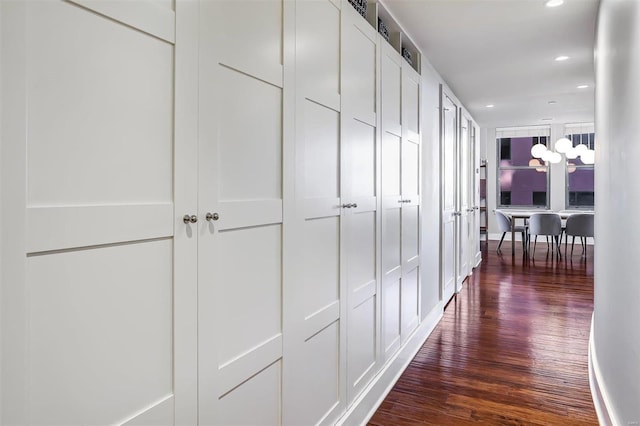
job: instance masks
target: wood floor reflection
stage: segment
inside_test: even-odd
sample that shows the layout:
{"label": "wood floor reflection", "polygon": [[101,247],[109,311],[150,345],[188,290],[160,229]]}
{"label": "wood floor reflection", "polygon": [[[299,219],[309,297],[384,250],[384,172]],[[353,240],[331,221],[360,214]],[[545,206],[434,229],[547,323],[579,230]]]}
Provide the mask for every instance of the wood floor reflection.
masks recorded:
{"label": "wood floor reflection", "polygon": [[461,292],[447,306],[443,318],[370,421],[369,425],[468,424],[473,423],[496,424],[584,425],[598,424],[588,384],[588,342],[591,316],[593,309],[593,246],[589,246],[587,257],[582,257],[579,244],[571,256],[564,256],[564,245],[561,259],[546,253],[546,245],[538,245],[534,259],[524,259],[519,245],[513,258],[509,242],[503,243],[501,255],[496,254],[497,241],[490,241],[488,249],[483,250],[483,262],[465,283]]}

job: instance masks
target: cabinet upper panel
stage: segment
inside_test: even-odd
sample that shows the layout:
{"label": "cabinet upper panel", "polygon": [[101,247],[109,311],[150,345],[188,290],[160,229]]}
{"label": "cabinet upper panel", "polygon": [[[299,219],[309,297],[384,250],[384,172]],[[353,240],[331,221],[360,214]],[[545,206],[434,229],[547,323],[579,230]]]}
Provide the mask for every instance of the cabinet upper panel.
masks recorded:
{"label": "cabinet upper panel", "polygon": [[27,76],[28,118],[28,205],[62,205],[167,202],[173,199],[173,45],[69,3],[52,1],[28,3],[27,62],[30,68]]}
{"label": "cabinet upper panel", "polygon": [[247,75],[224,67],[220,67],[219,102],[219,128],[217,133],[219,161],[216,167],[219,171],[218,179],[221,199],[230,201],[260,199],[280,199],[282,195],[282,89]]}
{"label": "cabinet upper panel", "polygon": [[303,117],[304,127],[304,163],[305,189],[304,194],[305,198],[336,198],[340,196],[340,114],[332,109],[307,100],[304,104]]}
{"label": "cabinet upper panel", "polygon": [[413,69],[407,70],[408,65],[403,67],[402,94],[402,100],[403,130],[406,130],[405,135],[415,142],[418,142],[417,137],[420,131],[419,123],[420,107],[419,102],[420,98],[419,94],[420,90],[420,85],[415,79],[415,73]]}
{"label": "cabinet upper panel", "polygon": [[382,94],[381,98],[382,108],[382,127],[383,131],[392,133],[398,136],[402,136],[401,133],[401,65],[397,62],[396,53],[394,52],[389,53],[383,49],[381,64]]}
{"label": "cabinet upper panel", "polygon": [[317,0],[315,1],[300,1],[296,3],[296,70],[297,78],[302,88],[302,96],[339,111],[340,107],[340,11],[331,0]]}
{"label": "cabinet upper panel", "polygon": [[349,115],[375,126],[376,102],[376,59],[377,52],[375,39],[371,39],[357,24],[346,25],[342,42],[343,54],[342,75],[343,93],[344,97],[343,104],[348,103]]}
{"label": "cabinet upper panel", "polygon": [[282,87],[283,71],[283,33],[282,29],[283,5],[281,0],[217,0],[201,2],[201,25],[208,27],[204,32],[211,33],[211,38],[207,37],[208,42],[216,44],[214,50],[219,52],[219,63],[255,76],[276,85]]}

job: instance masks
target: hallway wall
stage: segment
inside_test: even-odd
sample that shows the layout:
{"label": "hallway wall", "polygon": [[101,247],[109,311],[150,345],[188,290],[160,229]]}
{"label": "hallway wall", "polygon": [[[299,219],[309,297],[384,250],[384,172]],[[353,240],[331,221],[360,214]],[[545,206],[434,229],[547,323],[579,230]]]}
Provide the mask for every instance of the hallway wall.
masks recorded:
{"label": "hallway wall", "polygon": [[[596,132],[597,138],[595,190],[597,197],[595,224],[596,241],[594,304],[594,320],[592,333],[591,358],[603,399],[614,424],[627,425],[640,423],[640,352],[640,287],[638,283],[636,266],[640,252],[637,242],[640,236],[636,213],[640,208],[640,192],[633,188],[640,177],[638,162],[640,158],[640,145],[637,140],[640,133],[640,79],[640,3],[636,0],[602,0],[599,12],[596,49]],[[625,240],[635,243],[620,246]]]}

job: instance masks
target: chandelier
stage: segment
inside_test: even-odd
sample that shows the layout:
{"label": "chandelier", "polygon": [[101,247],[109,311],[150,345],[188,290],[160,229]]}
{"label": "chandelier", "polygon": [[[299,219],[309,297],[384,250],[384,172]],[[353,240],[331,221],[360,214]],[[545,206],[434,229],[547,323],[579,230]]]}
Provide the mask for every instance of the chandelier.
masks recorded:
{"label": "chandelier", "polygon": [[[562,153],[568,161],[579,157],[583,164],[590,165],[595,163],[595,152],[586,145],[581,143],[574,147],[572,141],[567,138],[560,138],[555,143],[555,151],[548,149],[546,145],[539,143],[535,145],[531,148],[531,154],[533,158],[529,163],[530,166],[544,166],[537,160],[539,159],[547,163],[556,164],[562,162]],[[570,168],[576,164],[569,163]],[[572,170],[576,170],[574,166]]]}

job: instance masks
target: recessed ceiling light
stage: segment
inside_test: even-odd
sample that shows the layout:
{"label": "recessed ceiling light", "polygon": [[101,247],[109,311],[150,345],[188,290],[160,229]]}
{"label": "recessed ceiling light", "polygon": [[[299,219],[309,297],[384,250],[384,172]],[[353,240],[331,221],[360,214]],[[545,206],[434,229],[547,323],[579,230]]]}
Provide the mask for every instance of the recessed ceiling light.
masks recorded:
{"label": "recessed ceiling light", "polygon": [[494,104],[488,104],[487,103],[486,108],[493,108],[494,106]]}
{"label": "recessed ceiling light", "polygon": [[550,121],[553,119],[551,118],[543,118],[540,120],[545,121]]}
{"label": "recessed ceiling light", "polygon": [[552,105],[557,103],[557,101],[552,100],[547,102],[549,103],[547,104],[551,104]]}
{"label": "recessed ceiling light", "polygon": [[564,0],[548,0],[545,4],[546,7],[550,7],[551,8],[559,6],[563,4],[564,2]]}
{"label": "recessed ceiling light", "polygon": [[580,85],[576,87],[579,89],[584,89],[590,87],[587,85]]}
{"label": "recessed ceiling light", "polygon": [[565,61],[569,59],[569,56],[561,55],[562,56],[557,56],[555,59],[555,61]]}

